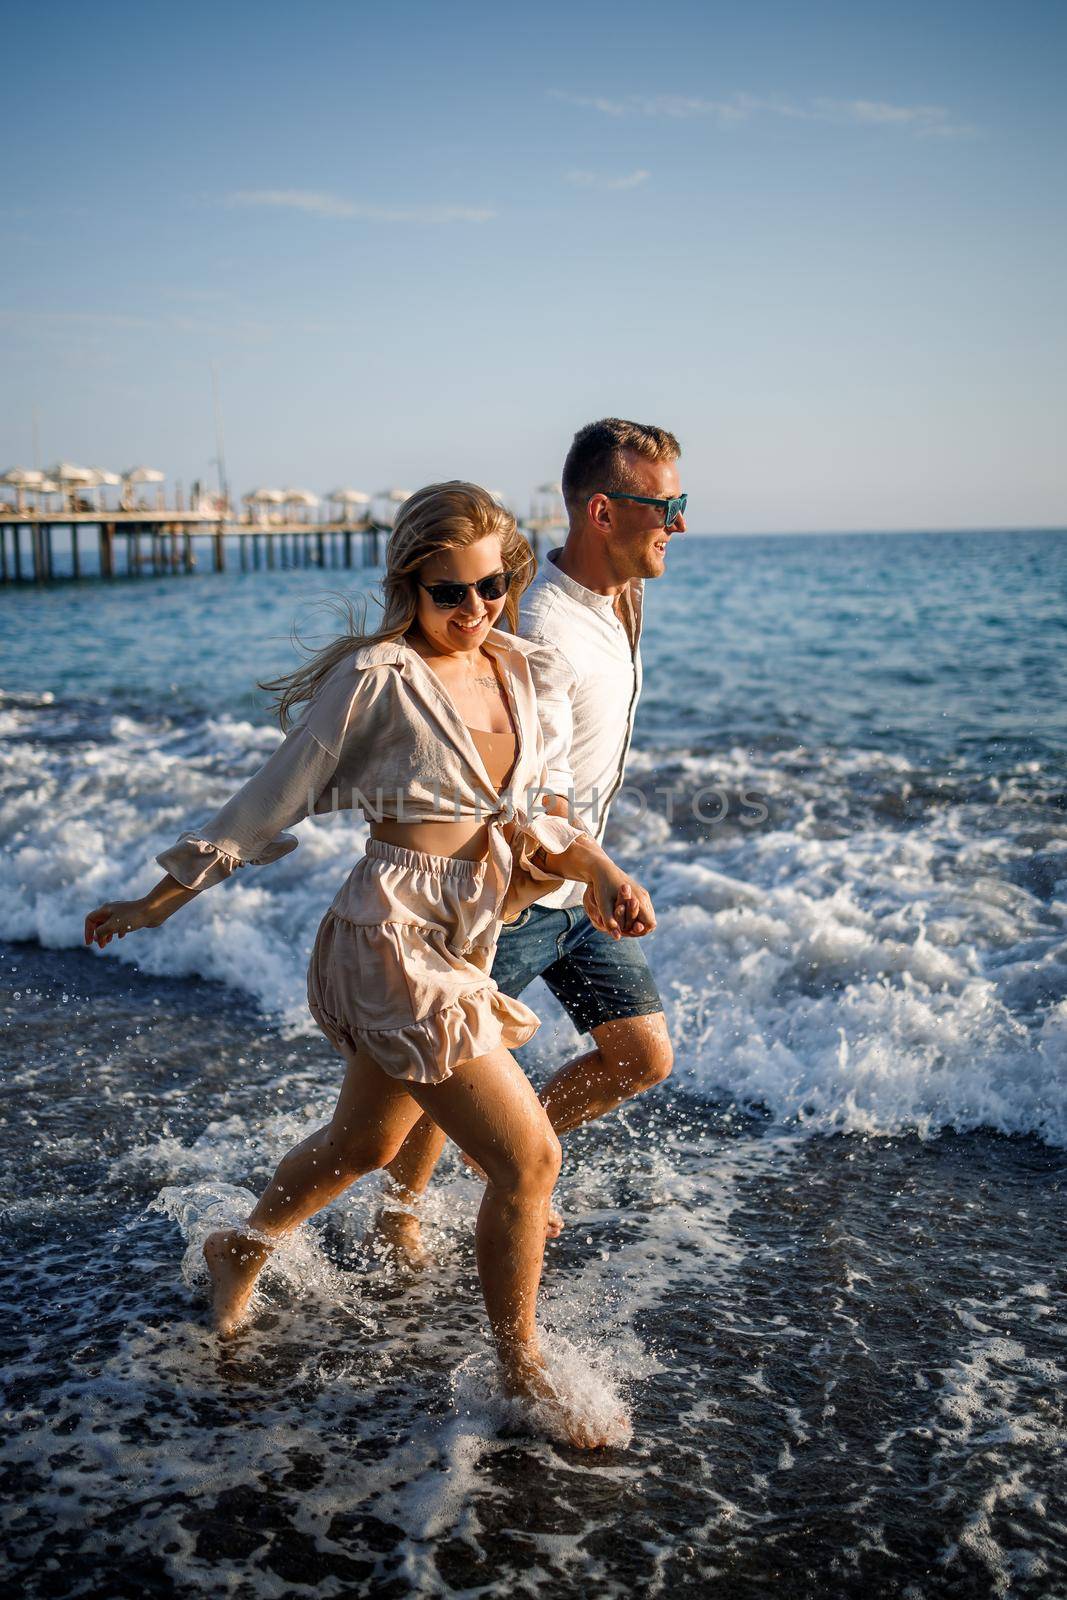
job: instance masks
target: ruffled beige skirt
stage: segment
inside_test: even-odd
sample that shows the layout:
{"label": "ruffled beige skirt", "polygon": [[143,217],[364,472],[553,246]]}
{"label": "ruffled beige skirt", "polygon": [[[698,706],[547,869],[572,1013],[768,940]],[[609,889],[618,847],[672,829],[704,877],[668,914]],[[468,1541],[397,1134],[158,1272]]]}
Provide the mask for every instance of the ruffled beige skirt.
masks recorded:
{"label": "ruffled beige skirt", "polygon": [[357,863],[320,924],[308,971],[308,1004],[317,1023],[339,1051],[364,1046],[387,1074],[414,1082],[433,1083],[447,1079],[457,1066],[502,1045],[513,1048],[527,1042],[541,1024],[526,1005],[501,993],[490,975],[499,927],[494,887],[487,874],[487,863],[438,857],[369,839],[364,857]]}

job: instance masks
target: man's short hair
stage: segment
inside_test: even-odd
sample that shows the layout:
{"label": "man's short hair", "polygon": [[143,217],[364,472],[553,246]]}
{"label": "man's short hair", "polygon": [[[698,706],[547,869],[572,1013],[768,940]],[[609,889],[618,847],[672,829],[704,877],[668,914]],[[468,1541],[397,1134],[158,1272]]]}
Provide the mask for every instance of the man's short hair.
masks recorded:
{"label": "man's short hair", "polygon": [[630,452],[652,462],[673,461],[681,455],[681,448],[675,436],[663,428],[612,417],[593,422],[578,430],[565,460],[562,477],[563,498],[572,517],[580,513],[594,492],[623,493],[636,487],[626,453]]}

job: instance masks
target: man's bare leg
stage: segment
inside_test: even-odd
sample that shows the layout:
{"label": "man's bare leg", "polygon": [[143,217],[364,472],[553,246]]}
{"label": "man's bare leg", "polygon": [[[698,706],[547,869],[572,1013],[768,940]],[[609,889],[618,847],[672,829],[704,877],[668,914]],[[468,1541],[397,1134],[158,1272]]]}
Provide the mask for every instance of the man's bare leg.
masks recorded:
{"label": "man's bare leg", "polygon": [[374,1222],[374,1236],[413,1267],[421,1268],[429,1264],[431,1259],[423,1247],[418,1207],[446,1141],[446,1135],[428,1115],[421,1115],[396,1156],[385,1170],[383,1200]]}
{"label": "man's bare leg", "polygon": [[[611,1111],[630,1098],[664,1081],[671,1072],[673,1052],[663,1012],[609,1021],[591,1030],[595,1048],[561,1067],[539,1096],[554,1130],[558,1136]],[[397,1200],[413,1209],[399,1213],[383,1207],[376,1224],[378,1235],[405,1252],[416,1264],[425,1260],[417,1209],[446,1140],[428,1116],[418,1121],[387,1170]],[[556,1237],[564,1224],[557,1211],[549,1214],[548,1237]]]}
{"label": "man's bare leg", "polygon": [[604,1023],[591,1030],[596,1048],[560,1068],[539,1096],[557,1135],[562,1135],[617,1108],[623,1102],[667,1079],[673,1064],[673,1052],[663,1011]]}
{"label": "man's bare leg", "polygon": [[[432,1259],[424,1247],[418,1209],[447,1139],[429,1116],[419,1119],[396,1157],[387,1167],[382,1201],[373,1225],[374,1237],[402,1256],[411,1267],[420,1269],[430,1264]],[[557,1238],[563,1227],[563,1218],[550,1202],[546,1224],[546,1238]],[[468,1154],[465,1159],[483,1179],[484,1174]]]}

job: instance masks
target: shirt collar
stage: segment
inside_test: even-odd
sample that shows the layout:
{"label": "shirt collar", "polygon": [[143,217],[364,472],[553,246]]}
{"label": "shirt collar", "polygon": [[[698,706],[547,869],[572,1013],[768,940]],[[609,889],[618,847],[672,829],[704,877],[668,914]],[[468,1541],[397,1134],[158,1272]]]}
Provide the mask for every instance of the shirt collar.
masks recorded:
{"label": "shirt collar", "polygon": [[498,628],[490,627],[483,642],[483,648],[487,648],[492,653],[514,654],[515,648],[514,639],[512,635]]}
{"label": "shirt collar", "polygon": [[[562,553],[562,546],[547,553],[542,570],[543,580],[556,586],[578,603],[595,610],[614,614],[616,596],[606,595],[589,589],[566,574],[557,564],[556,558]],[[631,585],[631,596],[639,596],[641,585]]]}

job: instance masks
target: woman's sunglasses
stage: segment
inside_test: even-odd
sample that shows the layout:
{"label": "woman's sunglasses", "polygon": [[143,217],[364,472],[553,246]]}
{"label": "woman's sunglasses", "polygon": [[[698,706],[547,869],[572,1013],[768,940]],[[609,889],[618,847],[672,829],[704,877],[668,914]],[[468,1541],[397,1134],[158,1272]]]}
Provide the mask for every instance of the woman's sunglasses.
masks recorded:
{"label": "woman's sunglasses", "polygon": [[484,601],[495,601],[501,599],[506,593],[515,573],[507,571],[501,571],[482,578],[474,583],[451,582],[447,581],[428,583],[417,580],[421,588],[425,589],[436,606],[445,610],[456,609],[463,603],[469,590],[473,588]]}

